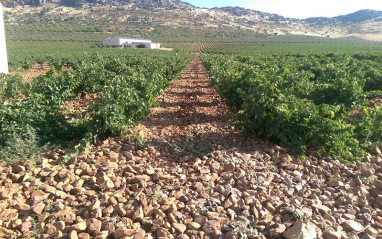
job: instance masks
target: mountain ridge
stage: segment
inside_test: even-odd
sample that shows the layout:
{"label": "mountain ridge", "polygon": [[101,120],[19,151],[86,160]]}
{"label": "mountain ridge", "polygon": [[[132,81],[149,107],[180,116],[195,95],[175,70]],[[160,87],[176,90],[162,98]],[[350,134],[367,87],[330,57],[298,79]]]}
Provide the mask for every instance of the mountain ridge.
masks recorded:
{"label": "mountain ridge", "polygon": [[112,24],[130,24],[153,28],[160,26],[176,28],[180,27],[194,29],[200,28],[233,29],[245,30],[268,35],[300,35],[330,37],[347,37],[351,36],[363,38],[371,36],[373,40],[382,40],[382,11],[364,9],[356,12],[330,18],[314,18],[300,19],[288,18],[278,15],[239,7],[199,8],[179,0],[16,0],[5,4],[6,20],[8,24],[63,22],[72,22],[83,24],[107,25]]}
{"label": "mountain ridge", "polygon": [[373,10],[369,9],[362,9],[355,12],[344,15],[341,15],[333,17],[315,17],[303,19],[306,21],[317,21],[317,20],[330,22],[337,21],[347,22],[351,22],[355,23],[374,19],[377,18],[381,18],[382,16],[382,11]]}

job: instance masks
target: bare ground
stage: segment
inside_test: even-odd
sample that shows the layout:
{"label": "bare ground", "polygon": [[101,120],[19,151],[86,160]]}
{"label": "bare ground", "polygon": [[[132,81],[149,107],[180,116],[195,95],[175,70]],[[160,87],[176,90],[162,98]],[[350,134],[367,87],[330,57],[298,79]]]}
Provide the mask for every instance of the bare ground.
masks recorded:
{"label": "bare ground", "polygon": [[24,82],[30,82],[35,78],[38,76],[46,74],[48,69],[49,69],[49,65],[47,63],[41,64],[36,63],[31,69],[25,70],[20,69],[16,71],[9,73],[13,75],[18,74],[23,78]]}
{"label": "bare ground", "polygon": [[365,163],[349,165],[323,158],[310,157],[302,161],[288,154],[288,150],[268,142],[252,138],[245,138],[228,126],[227,107],[210,84],[199,59],[197,57],[173,86],[169,87],[157,101],[158,105],[147,118],[134,129],[140,137],[131,137],[110,138],[96,145],[71,161],[69,165],[58,165],[58,159],[65,151],[53,152],[32,168],[20,165],[0,167],[0,237],[77,238],[287,238],[382,238],[382,161],[380,149],[376,148],[371,151],[373,155],[365,159]]}

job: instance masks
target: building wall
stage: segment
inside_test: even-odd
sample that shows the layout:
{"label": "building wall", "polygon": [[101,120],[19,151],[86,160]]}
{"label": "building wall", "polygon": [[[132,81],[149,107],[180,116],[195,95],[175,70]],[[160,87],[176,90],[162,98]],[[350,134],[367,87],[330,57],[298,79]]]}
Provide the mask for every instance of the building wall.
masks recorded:
{"label": "building wall", "polygon": [[153,49],[160,49],[160,43],[151,43],[151,44],[150,48]]}
{"label": "building wall", "polygon": [[135,39],[127,38],[114,37],[112,38],[107,38],[103,40],[102,44],[105,45],[112,45],[116,46],[127,45],[127,44],[132,45],[137,45],[141,44],[145,45],[145,48],[151,48],[150,43],[151,45],[151,40]]}
{"label": "building wall", "polygon": [[121,44],[118,38],[107,38],[105,39],[104,39],[102,44],[105,45],[112,45],[116,46],[121,45]]}
{"label": "building wall", "polygon": [[6,48],[5,35],[3,17],[3,10],[1,2],[0,5],[0,73],[8,73],[8,65]]}

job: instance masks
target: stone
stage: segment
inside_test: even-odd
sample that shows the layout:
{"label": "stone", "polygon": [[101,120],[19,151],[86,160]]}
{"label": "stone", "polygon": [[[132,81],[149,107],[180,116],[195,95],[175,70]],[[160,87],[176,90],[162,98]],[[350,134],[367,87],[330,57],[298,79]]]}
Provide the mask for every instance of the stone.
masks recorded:
{"label": "stone", "polygon": [[223,170],[225,172],[231,171],[235,169],[235,164],[233,163],[227,163],[229,164],[225,164]]}
{"label": "stone", "polygon": [[132,220],[138,221],[142,221],[144,217],[144,215],[142,207],[139,207],[134,213],[132,218],[134,219]]}
{"label": "stone", "polygon": [[17,204],[14,208],[20,211],[27,211],[31,209],[30,205],[23,203],[19,203],[21,204]]}
{"label": "stone", "polygon": [[89,205],[89,210],[92,211],[93,211],[100,208],[100,206],[101,202],[97,199],[96,199],[92,201],[90,207]]}
{"label": "stone", "polygon": [[206,215],[209,220],[214,220],[219,221],[219,219],[221,216],[219,213],[215,212],[207,212]]}
{"label": "stone", "polygon": [[236,236],[236,232],[234,231],[227,231],[229,232],[225,233],[225,238],[228,239],[236,239],[239,237]]}
{"label": "stone", "polygon": [[101,230],[102,225],[101,221],[93,218],[87,221],[87,230],[89,234],[94,235],[100,232]]}
{"label": "stone", "polygon": [[366,223],[370,223],[372,220],[372,216],[368,213],[363,213],[365,214],[361,214],[359,218],[360,219]]}
{"label": "stone", "polygon": [[210,234],[215,231],[219,231],[221,230],[221,226],[219,221],[212,220],[210,221],[206,221],[208,222],[204,223],[203,228],[202,228],[205,233]]}
{"label": "stone", "polygon": [[116,229],[114,233],[114,237],[117,239],[119,238],[128,237],[132,236],[135,232],[135,230],[131,229],[121,228],[123,229]]}
{"label": "stone", "polygon": [[16,173],[20,173],[25,171],[25,166],[17,165],[16,164],[13,168],[14,172]]}
{"label": "stone", "polygon": [[63,231],[64,231],[66,227],[65,222],[61,221],[58,221],[52,224],[58,229],[56,230]]}
{"label": "stone", "polygon": [[195,184],[193,185],[196,192],[201,193],[203,190],[203,184],[200,182],[195,182],[197,183],[193,183]]}
{"label": "stone", "polygon": [[123,205],[124,204],[121,203],[117,204],[117,205],[115,209],[118,213],[118,214],[122,216],[122,217],[126,215],[127,212],[126,211],[123,207]]}
{"label": "stone", "polygon": [[317,237],[316,226],[312,223],[308,221],[306,222],[295,222],[292,227],[287,230],[284,234],[284,237],[288,239],[316,239]]}
{"label": "stone", "polygon": [[77,232],[74,230],[72,231],[68,234],[68,238],[71,239],[79,239],[78,236]]}
{"label": "stone", "polygon": [[312,207],[315,209],[319,212],[323,214],[325,213],[330,214],[331,214],[331,209],[328,207],[324,205],[316,204],[312,204]]}
{"label": "stone", "polygon": [[186,229],[186,225],[185,225],[181,223],[173,223],[172,225],[174,229],[175,229],[178,234],[182,234],[184,233]]}
{"label": "stone", "polygon": [[373,237],[377,237],[378,235],[378,231],[375,229],[371,227],[367,227],[364,231],[364,233],[369,235]]}
{"label": "stone", "polygon": [[162,238],[167,238],[168,234],[168,231],[166,229],[162,228],[161,228],[157,230],[156,235],[158,238],[159,238],[164,237]]}
{"label": "stone", "polygon": [[382,190],[382,181],[377,179],[375,179],[373,183],[374,186],[378,189]]}
{"label": "stone", "polygon": [[373,147],[368,151],[372,154],[377,155],[381,154],[381,150],[376,146]]}
{"label": "stone", "polygon": [[45,204],[43,202],[39,202],[41,203],[38,203],[35,205],[31,207],[31,210],[38,215],[40,215],[43,211],[45,207]]}
{"label": "stone", "polygon": [[104,222],[103,221],[101,230],[103,231],[107,231],[111,233],[115,231],[115,227],[113,223],[111,222],[106,222],[108,221]]}
{"label": "stone", "polygon": [[133,160],[134,161],[135,160],[135,156],[130,152],[128,151],[124,151],[123,154],[126,158],[128,160]]}
{"label": "stone", "polygon": [[146,235],[146,234],[145,230],[141,229],[137,229],[139,230],[135,232],[133,239],[144,239]]}
{"label": "stone", "polygon": [[184,234],[181,234],[177,236],[176,239],[189,239],[189,236],[188,236]]}
{"label": "stone", "polygon": [[224,238],[224,234],[219,230],[216,230],[212,232],[212,235],[213,239],[223,239]]}
{"label": "stone", "polygon": [[[20,231],[23,233],[27,233],[29,232],[31,227],[32,227],[32,222],[30,221],[26,221],[22,223]],[[1,234],[1,231],[0,233]],[[0,237],[1,239],[1,236]]]}
{"label": "stone", "polygon": [[361,224],[353,220],[348,220],[344,222],[343,221],[342,226],[348,231],[352,231],[359,232],[363,230],[364,228]]}
{"label": "stone", "polygon": [[80,232],[85,231],[87,227],[86,222],[87,221],[83,221],[81,222],[80,222],[71,226],[71,228],[70,226],[71,230],[75,230],[76,232]]}
{"label": "stone", "polygon": [[[363,234],[361,238],[360,236],[360,239],[374,239],[376,238],[372,236],[367,234]],[[354,238],[354,237],[355,236],[351,237]],[[379,237],[378,239],[380,239]]]}
{"label": "stone", "polygon": [[53,235],[50,236],[52,237],[53,236],[55,238],[64,238],[63,235],[64,235],[62,231],[58,231]]}
{"label": "stone", "polygon": [[199,223],[195,222],[189,222],[191,223],[187,224],[187,228],[190,230],[198,230],[202,227],[201,226]]}
{"label": "stone", "polygon": [[185,163],[189,160],[189,156],[185,156],[180,158],[179,158],[178,162],[181,163]]}
{"label": "stone", "polygon": [[277,224],[275,228],[272,228],[269,232],[271,238],[276,238],[281,237],[284,232],[285,232],[286,228],[287,227],[283,224]]}
{"label": "stone", "polygon": [[329,181],[328,186],[331,187],[337,187],[343,185],[343,184],[340,180],[336,179],[331,179],[333,180]]}
{"label": "stone", "polygon": [[324,232],[323,235],[324,239],[340,239],[342,238],[342,234],[339,232],[337,232],[332,230],[328,230]]}
{"label": "stone", "polygon": [[361,175],[365,177],[370,177],[374,175],[375,173],[375,169],[373,168],[363,168],[361,171]]}
{"label": "stone", "polygon": [[13,221],[12,219],[11,226],[13,228],[17,228],[22,226],[22,220],[20,219],[14,219]]}
{"label": "stone", "polygon": [[107,215],[111,215],[114,211],[114,209],[112,205],[111,205],[107,207],[102,210],[102,214]]}
{"label": "stone", "polygon": [[85,232],[78,234],[78,238],[81,239],[90,239],[90,235],[87,233],[83,233]]}
{"label": "stone", "polygon": [[46,224],[44,228],[45,234],[47,234],[52,235],[52,234],[56,233],[57,230],[55,226],[51,224]]}

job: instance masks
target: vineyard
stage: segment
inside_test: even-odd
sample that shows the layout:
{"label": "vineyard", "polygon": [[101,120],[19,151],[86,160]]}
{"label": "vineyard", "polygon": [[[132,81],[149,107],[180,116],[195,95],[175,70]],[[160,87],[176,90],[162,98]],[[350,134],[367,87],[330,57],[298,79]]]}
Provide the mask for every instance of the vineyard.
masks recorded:
{"label": "vineyard", "polygon": [[[117,57],[113,57],[96,54],[77,56],[59,59],[49,57],[45,59],[50,66],[49,72],[25,84],[20,76],[2,75],[1,80],[0,96],[3,100],[0,109],[1,122],[0,127],[1,136],[0,143],[2,147],[0,154],[3,159],[9,162],[13,162],[21,159],[30,160],[32,155],[39,152],[38,147],[48,144],[60,144],[76,139],[81,141],[78,147],[85,146],[102,138],[109,136],[123,135],[129,132],[139,120],[143,119],[149,112],[156,98],[171,82],[181,71],[191,59],[192,55],[180,56],[170,53],[153,54],[140,52],[139,55],[129,54]],[[32,66],[37,62],[26,58],[23,63]],[[31,152],[17,151],[21,149]]]}
{"label": "vineyard", "polygon": [[[382,49],[380,45],[372,44],[355,44],[275,43],[238,44],[222,43],[168,43],[163,46],[176,48],[173,53],[143,51],[128,52],[113,48],[103,48],[96,44],[89,43],[49,42],[9,42],[9,64],[11,70],[22,69],[27,70],[38,64],[47,63],[51,68],[47,75],[38,77],[30,83],[23,83],[19,76],[3,78],[2,94],[2,98],[12,98],[20,92],[29,98],[5,104],[3,112],[19,107],[23,108],[46,107],[43,115],[30,115],[30,121],[15,123],[23,133],[37,117],[39,124],[46,124],[44,117],[63,118],[59,128],[50,129],[46,132],[40,132],[42,143],[51,142],[54,138],[66,140],[85,137],[85,132],[92,131],[93,137],[122,134],[136,122],[147,114],[155,98],[183,68],[193,53],[203,53],[201,57],[215,87],[233,112],[232,123],[245,134],[268,138],[293,149],[300,156],[313,152],[344,160],[353,160],[362,158],[372,146],[382,145],[381,103],[382,91],[382,78],[380,68]],[[107,106],[92,109],[88,112],[105,110],[100,120],[88,114],[73,124],[64,120],[60,107],[64,101],[78,97],[81,92],[96,93]],[[137,113],[124,109],[119,112],[107,112],[118,109],[108,108],[115,101],[135,105]],[[3,146],[11,137],[6,129],[12,121],[12,116],[3,113],[3,136],[2,142]],[[130,92],[130,88],[114,89],[113,85],[130,85],[134,90],[130,99],[120,99],[116,92]],[[78,136],[64,131],[80,132]],[[114,125],[117,119],[121,120],[122,124]],[[66,138],[56,133],[65,132]],[[97,127],[102,128],[101,132],[97,132]],[[162,56],[166,61],[158,61]],[[82,55],[85,49],[89,54]],[[149,83],[150,87],[142,86]]]}
{"label": "vineyard", "polygon": [[259,137],[271,137],[284,146],[296,149],[299,153],[318,150],[325,155],[351,160],[360,159],[373,146],[382,144],[382,111],[380,106],[382,99],[382,77],[380,69],[381,56],[359,55],[354,56],[338,55],[290,55],[258,56],[254,57],[239,55],[230,57],[210,56],[204,56],[205,65],[213,83],[220,94],[234,113],[232,121],[238,129],[244,130],[244,134],[253,134]]}
{"label": "vineyard", "polygon": [[248,43],[304,43],[327,44],[380,44],[379,42],[367,41],[351,37],[338,39],[309,36],[287,35],[278,35],[262,34],[247,30],[212,28],[206,29],[202,28],[192,29],[181,27],[176,28],[160,26],[153,27],[148,25],[147,26],[126,24],[83,24],[60,22],[62,23],[20,23],[6,24],[5,29],[6,39],[10,41],[35,41],[58,42],[87,42],[98,43],[107,37],[118,36],[122,36],[151,39],[155,41],[167,43],[192,43],[199,42],[199,44],[208,43],[231,43],[232,45]]}
{"label": "vineyard", "polygon": [[[286,36],[252,43],[227,43],[220,39],[204,38],[161,44],[173,51],[108,48],[90,42],[8,41],[10,75],[0,75],[0,238],[134,238],[169,238],[173,239],[206,238],[256,239],[279,238],[293,239],[372,238],[380,239],[382,234],[382,160],[382,45],[371,42],[317,42],[312,38],[295,38]],[[95,29],[78,26],[78,30],[98,34]]]}

